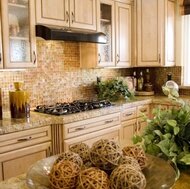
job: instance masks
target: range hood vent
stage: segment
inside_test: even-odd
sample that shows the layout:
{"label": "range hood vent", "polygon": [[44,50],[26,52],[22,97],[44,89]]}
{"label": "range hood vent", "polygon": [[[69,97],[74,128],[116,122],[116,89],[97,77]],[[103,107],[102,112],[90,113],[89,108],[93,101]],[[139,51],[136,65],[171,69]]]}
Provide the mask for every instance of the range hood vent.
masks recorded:
{"label": "range hood vent", "polygon": [[89,33],[74,31],[65,30],[61,29],[57,29],[48,27],[41,25],[36,25],[36,36],[39,37],[40,37],[46,40],[54,40],[65,41],[80,42],[84,42],[97,43],[104,44],[107,42],[105,34],[100,32],[96,33]]}

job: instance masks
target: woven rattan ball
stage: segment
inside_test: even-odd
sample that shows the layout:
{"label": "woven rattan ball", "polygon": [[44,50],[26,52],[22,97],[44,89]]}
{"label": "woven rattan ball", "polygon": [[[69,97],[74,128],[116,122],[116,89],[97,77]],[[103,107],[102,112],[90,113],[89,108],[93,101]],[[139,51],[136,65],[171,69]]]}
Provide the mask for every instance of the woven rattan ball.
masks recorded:
{"label": "woven rattan ball", "polygon": [[67,160],[65,160],[58,162],[59,163],[53,165],[50,172],[49,177],[49,181],[52,189],[74,189],[76,188],[77,178],[80,172],[80,169],[78,165],[72,162]]}
{"label": "woven rattan ball", "polygon": [[112,170],[117,166],[118,166],[120,158],[122,154],[122,151],[120,147],[115,141],[106,139],[103,139],[99,140],[94,143],[93,144],[90,151],[90,158],[92,163],[97,167],[103,170]]}
{"label": "woven rattan ball", "polygon": [[78,143],[76,144],[71,146],[70,150],[75,153],[79,154],[83,161],[83,163],[84,163],[90,160],[89,154],[90,152],[90,148],[87,144],[80,142],[82,143]]}
{"label": "woven rattan ball", "polygon": [[79,156],[80,155],[71,151],[67,151],[65,152],[64,152],[58,156],[58,157],[55,162],[55,164],[56,164],[61,161],[66,160],[70,161],[74,163],[75,163],[81,167],[83,166],[83,162],[81,157]]}
{"label": "woven rattan ball", "polygon": [[121,164],[123,165],[120,165],[112,171],[111,175],[110,176],[110,183],[111,189],[144,189],[146,186],[146,179],[142,171],[137,170],[130,165],[125,164]]}
{"label": "woven rattan ball", "polygon": [[126,146],[121,150],[123,151],[123,155],[134,157],[138,162],[141,168],[141,170],[143,169],[147,166],[148,160],[144,151],[140,146]]}
{"label": "woven rattan ball", "polygon": [[120,166],[122,164],[126,164],[131,166],[135,168],[135,169],[140,171],[141,169],[141,168],[137,160],[138,159],[136,159],[133,157],[122,155],[119,162]]}
{"label": "woven rattan ball", "polygon": [[78,175],[77,185],[76,189],[110,189],[109,186],[109,180],[108,176],[104,171],[99,169],[100,168],[95,167],[91,167],[91,168],[86,169],[80,172],[79,177]]}

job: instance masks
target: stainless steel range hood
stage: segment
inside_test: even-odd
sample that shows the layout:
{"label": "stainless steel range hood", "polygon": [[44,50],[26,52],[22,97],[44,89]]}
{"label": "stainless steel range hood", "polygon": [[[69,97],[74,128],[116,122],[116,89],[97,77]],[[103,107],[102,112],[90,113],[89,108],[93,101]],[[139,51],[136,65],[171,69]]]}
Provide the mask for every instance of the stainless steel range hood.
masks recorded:
{"label": "stainless steel range hood", "polygon": [[39,37],[40,37],[46,40],[55,40],[64,41],[81,42],[87,42],[105,44],[106,42],[106,36],[105,34],[100,32],[96,33],[89,33],[74,31],[59,29],[51,28],[46,26],[40,25],[36,25],[36,36]]}

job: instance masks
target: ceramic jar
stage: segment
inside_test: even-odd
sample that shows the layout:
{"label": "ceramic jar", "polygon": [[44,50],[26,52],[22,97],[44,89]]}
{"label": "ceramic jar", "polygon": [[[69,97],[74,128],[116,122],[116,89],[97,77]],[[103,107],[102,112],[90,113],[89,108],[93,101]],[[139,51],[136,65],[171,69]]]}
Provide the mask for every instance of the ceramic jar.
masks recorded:
{"label": "ceramic jar", "polygon": [[29,112],[28,112],[30,93],[29,91],[24,91],[22,90],[23,82],[14,82],[15,91],[9,91],[10,107],[11,114],[11,118],[23,118],[28,117]]}

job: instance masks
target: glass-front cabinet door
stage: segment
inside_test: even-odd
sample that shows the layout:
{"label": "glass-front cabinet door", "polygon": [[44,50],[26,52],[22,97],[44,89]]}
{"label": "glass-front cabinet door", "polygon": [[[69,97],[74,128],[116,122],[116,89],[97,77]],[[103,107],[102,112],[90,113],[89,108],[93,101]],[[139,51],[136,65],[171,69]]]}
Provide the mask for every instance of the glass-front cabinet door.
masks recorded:
{"label": "glass-front cabinet door", "polygon": [[98,31],[103,32],[105,35],[106,33],[107,43],[105,44],[99,44],[98,47],[99,66],[104,67],[111,66],[115,66],[115,35],[114,12],[114,1],[106,0],[98,0],[97,3],[97,10],[98,16],[97,14],[98,19],[97,28],[98,26]]}
{"label": "glass-front cabinet door", "polygon": [[35,36],[35,4],[34,0],[1,0],[1,4],[2,26],[3,51],[4,59],[4,68],[21,68],[36,67],[36,59]]}

